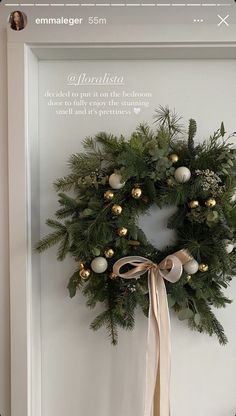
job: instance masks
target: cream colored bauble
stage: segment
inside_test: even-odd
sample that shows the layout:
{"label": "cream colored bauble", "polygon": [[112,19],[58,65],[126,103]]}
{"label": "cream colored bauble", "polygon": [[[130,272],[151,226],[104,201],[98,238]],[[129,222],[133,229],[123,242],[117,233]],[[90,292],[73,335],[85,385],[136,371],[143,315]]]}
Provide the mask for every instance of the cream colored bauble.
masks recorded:
{"label": "cream colored bauble", "polygon": [[174,174],[175,180],[179,183],[184,183],[189,181],[191,176],[191,174],[190,170],[186,167],[180,167],[176,169]]}
{"label": "cream colored bauble", "polygon": [[97,257],[92,260],[91,265],[92,270],[96,273],[102,273],[107,269],[108,265],[107,260],[103,257]]}
{"label": "cream colored bauble", "polygon": [[234,249],[234,244],[229,240],[223,240],[225,245],[225,249],[227,253],[228,254],[232,253],[232,252]]}
{"label": "cream colored bauble", "polygon": [[125,184],[125,182],[122,182],[121,177],[121,175],[116,173],[114,173],[109,176],[109,185],[110,185],[112,189],[116,189],[117,190],[122,188]]}
{"label": "cream colored bauble", "polygon": [[193,259],[193,260],[190,261],[185,264],[184,267],[185,272],[190,275],[197,273],[199,268],[199,265],[197,261]]}
{"label": "cream colored bauble", "polygon": [[236,189],[235,189],[231,198],[230,200],[233,204],[236,200]]}

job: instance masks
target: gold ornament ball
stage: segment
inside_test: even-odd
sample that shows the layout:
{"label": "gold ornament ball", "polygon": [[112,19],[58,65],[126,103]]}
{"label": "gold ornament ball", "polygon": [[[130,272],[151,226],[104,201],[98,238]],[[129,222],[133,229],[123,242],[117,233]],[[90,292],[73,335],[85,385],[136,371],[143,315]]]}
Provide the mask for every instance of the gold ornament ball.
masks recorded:
{"label": "gold ornament ball", "polygon": [[120,237],[123,237],[127,235],[128,231],[128,229],[124,227],[120,227],[117,231],[117,232]]}
{"label": "gold ornament ball", "polygon": [[197,200],[193,200],[188,203],[190,204],[188,204],[191,209],[195,209],[195,208],[199,207],[199,202]]}
{"label": "gold ornament ball", "polygon": [[106,250],[105,248],[104,254],[106,258],[111,258],[113,257],[115,252],[114,251],[112,248],[107,248]]}
{"label": "gold ornament ball", "polygon": [[215,207],[216,203],[216,200],[213,198],[209,198],[205,203],[206,207],[211,208]]}
{"label": "gold ornament ball", "polygon": [[170,157],[170,161],[173,163],[177,163],[179,159],[178,155],[176,154],[171,154]]}
{"label": "gold ornament ball", "polygon": [[131,192],[131,194],[134,199],[138,199],[142,196],[142,192],[141,188],[137,187],[138,188],[133,188]]}
{"label": "gold ornament ball", "polygon": [[110,273],[109,274],[110,279],[114,280],[115,278],[116,280],[117,276],[115,273],[112,272]]}
{"label": "gold ornament ball", "polygon": [[88,279],[90,275],[90,273],[91,273],[89,269],[84,268],[82,269],[81,269],[79,274],[82,279]]}
{"label": "gold ornament ball", "polygon": [[111,201],[114,197],[114,192],[110,190],[107,190],[104,194],[104,198],[109,201]]}
{"label": "gold ornament ball", "polygon": [[120,215],[122,212],[122,207],[120,205],[116,204],[115,203],[112,207],[112,213],[115,215]]}
{"label": "gold ornament ball", "polygon": [[200,264],[199,265],[199,271],[202,272],[207,272],[209,268],[207,264],[202,263]]}

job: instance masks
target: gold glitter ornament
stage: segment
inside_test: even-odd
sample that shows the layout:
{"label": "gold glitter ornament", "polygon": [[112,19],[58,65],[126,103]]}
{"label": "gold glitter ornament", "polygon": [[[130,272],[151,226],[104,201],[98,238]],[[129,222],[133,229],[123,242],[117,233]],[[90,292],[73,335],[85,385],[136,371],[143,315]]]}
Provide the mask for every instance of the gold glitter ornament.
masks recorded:
{"label": "gold glitter ornament", "polygon": [[188,205],[191,209],[195,209],[195,208],[199,207],[199,202],[197,200],[193,200],[191,201],[190,201]]}
{"label": "gold glitter ornament", "polygon": [[142,192],[141,188],[137,187],[135,188],[133,188],[131,192],[131,194],[134,199],[138,199],[142,196]]}
{"label": "gold glitter ornament", "polygon": [[79,274],[82,279],[88,279],[90,275],[91,272],[90,269],[84,268],[80,270]]}
{"label": "gold glitter ornament", "polygon": [[169,158],[172,163],[177,163],[179,159],[178,155],[176,154],[171,154]]}
{"label": "gold glitter ornament", "polygon": [[208,198],[206,202],[205,203],[206,207],[211,208],[215,207],[216,203],[216,200],[213,198]]}
{"label": "gold glitter ornament", "polygon": [[114,192],[112,190],[108,190],[104,193],[104,197],[107,201],[111,201],[114,197]]}
{"label": "gold glitter ornament", "polygon": [[120,227],[117,231],[117,234],[121,237],[123,237],[127,235],[128,231],[128,229],[124,227]]}
{"label": "gold glitter ornament", "polygon": [[104,254],[106,258],[111,258],[113,257],[115,253],[113,249],[112,248],[108,248],[104,250]]}
{"label": "gold glitter ornament", "polygon": [[199,265],[199,271],[202,272],[207,272],[209,268],[207,264],[202,263],[200,264]]}
{"label": "gold glitter ornament", "polygon": [[120,215],[122,212],[122,207],[120,205],[116,204],[113,205],[111,210],[114,215]]}

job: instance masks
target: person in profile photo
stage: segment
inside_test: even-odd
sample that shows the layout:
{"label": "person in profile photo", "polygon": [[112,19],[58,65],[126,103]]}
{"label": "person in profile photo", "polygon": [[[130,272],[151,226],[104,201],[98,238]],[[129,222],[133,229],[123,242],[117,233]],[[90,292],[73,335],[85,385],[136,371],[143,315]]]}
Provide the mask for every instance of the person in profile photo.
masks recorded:
{"label": "person in profile photo", "polygon": [[12,30],[18,31],[24,29],[26,25],[26,18],[25,14],[20,11],[15,11],[11,13],[9,20],[10,26]]}

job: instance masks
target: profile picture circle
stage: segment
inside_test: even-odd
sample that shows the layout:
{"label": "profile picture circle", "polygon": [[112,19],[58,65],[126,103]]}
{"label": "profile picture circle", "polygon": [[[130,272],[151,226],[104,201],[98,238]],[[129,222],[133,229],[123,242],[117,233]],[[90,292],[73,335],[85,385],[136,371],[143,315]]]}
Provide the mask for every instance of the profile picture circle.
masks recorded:
{"label": "profile picture circle", "polygon": [[18,10],[16,10],[11,13],[9,17],[9,22],[11,29],[16,31],[23,30],[27,24],[27,16],[22,12]]}

